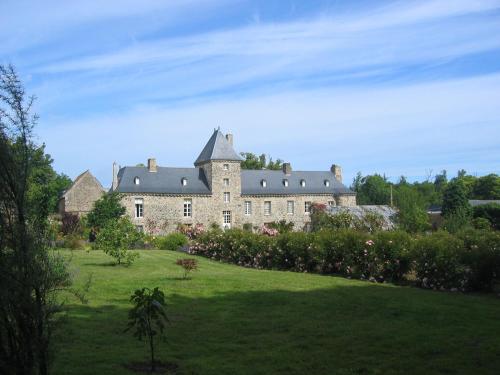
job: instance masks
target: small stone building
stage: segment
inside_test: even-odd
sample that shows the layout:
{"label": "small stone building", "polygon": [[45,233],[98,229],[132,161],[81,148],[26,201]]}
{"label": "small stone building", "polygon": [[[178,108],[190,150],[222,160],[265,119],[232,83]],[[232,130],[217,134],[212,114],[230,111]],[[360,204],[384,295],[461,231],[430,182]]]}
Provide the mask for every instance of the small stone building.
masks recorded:
{"label": "small stone building", "polygon": [[331,206],[356,206],[356,194],[342,184],[341,168],[333,164],[330,171],[293,171],[290,163],[284,163],[282,170],[241,170],[242,160],[233,148],[233,137],[230,133],[225,136],[217,128],[194,163],[194,168],[179,168],[158,166],[155,159],[149,159],[147,167],[135,166],[119,168],[113,165],[113,183],[112,190],[122,194],[122,202],[126,208],[128,214],[139,230],[151,233],[172,232],[180,224],[188,225],[201,224],[207,227],[214,224],[227,228],[248,225],[259,227],[266,223],[283,220],[294,222],[296,229],[301,229],[310,222],[310,210],[312,203],[322,203]]}
{"label": "small stone building", "polygon": [[87,170],[78,176],[67,190],[63,194],[58,203],[59,211],[60,214],[69,213],[76,214],[80,216],[87,214],[93,208],[94,202],[101,198],[105,191],[104,189],[97,179]]}

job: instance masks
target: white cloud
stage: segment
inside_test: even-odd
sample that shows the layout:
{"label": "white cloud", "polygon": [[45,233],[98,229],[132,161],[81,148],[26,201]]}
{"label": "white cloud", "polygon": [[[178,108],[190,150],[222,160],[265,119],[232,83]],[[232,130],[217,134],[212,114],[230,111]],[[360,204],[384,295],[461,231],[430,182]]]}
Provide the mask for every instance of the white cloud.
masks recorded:
{"label": "white cloud", "polygon": [[[381,88],[358,91],[353,89],[317,90],[241,99],[224,99],[169,108],[146,106],[135,108],[126,113],[48,124],[40,129],[41,138],[46,141],[59,169],[73,176],[90,167],[105,184],[109,182],[110,166],[114,159],[125,166],[143,162],[150,156],[156,156],[161,165],[174,166],[191,166],[215,126],[235,134],[235,146],[239,151],[267,152],[290,161],[295,169],[328,169],[331,162],[343,165],[348,183],[359,169],[365,173],[384,172],[393,177],[401,175],[423,176],[426,170],[456,169],[464,168],[472,172],[485,173],[491,171],[491,166],[500,165],[500,131],[497,125],[500,121],[496,100],[500,95],[500,74],[479,78],[393,88]],[[79,140],[72,143],[68,139]]]}

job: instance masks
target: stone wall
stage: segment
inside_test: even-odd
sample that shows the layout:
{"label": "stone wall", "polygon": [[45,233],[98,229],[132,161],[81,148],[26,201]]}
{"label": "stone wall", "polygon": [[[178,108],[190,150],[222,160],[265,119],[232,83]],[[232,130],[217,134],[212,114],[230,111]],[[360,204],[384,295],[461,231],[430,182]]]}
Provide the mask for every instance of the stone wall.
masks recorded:
{"label": "stone wall", "polygon": [[59,209],[61,214],[65,212],[81,215],[88,213],[92,209],[95,202],[102,197],[105,192],[101,184],[96,180],[94,176],[88,171],[77,177],[77,178],[73,184],[64,194],[59,203]]}

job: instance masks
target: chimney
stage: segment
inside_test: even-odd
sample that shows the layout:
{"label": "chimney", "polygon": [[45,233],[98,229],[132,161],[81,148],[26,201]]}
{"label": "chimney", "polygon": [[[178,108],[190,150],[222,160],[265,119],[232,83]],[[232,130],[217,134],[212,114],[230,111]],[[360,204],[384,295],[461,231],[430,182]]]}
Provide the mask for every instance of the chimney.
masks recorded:
{"label": "chimney", "polygon": [[156,159],[154,158],[149,158],[148,161],[148,168],[149,172],[157,172],[157,168]]}
{"label": "chimney", "polygon": [[113,162],[112,169],[112,191],[113,191],[117,188],[118,182],[118,172],[119,168],[116,162]]}
{"label": "chimney", "polygon": [[333,164],[331,167],[331,173],[333,173],[336,179],[340,182],[342,182],[342,171],[340,166],[338,165]]}
{"label": "chimney", "polygon": [[228,133],[227,135],[226,133],[226,138],[230,145],[233,146],[233,134]]}
{"label": "chimney", "polygon": [[285,175],[291,175],[292,170],[291,165],[290,163],[283,163],[282,165],[283,173],[285,173]]}

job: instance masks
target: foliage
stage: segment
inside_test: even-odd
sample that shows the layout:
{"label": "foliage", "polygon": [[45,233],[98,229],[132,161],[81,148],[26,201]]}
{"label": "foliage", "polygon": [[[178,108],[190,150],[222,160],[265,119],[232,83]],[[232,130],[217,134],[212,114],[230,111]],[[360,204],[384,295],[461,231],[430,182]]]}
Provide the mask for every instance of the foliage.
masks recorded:
{"label": "foliage", "polygon": [[65,236],[63,240],[63,248],[66,248],[74,250],[79,250],[84,249],[85,245],[85,243],[78,234],[70,234],[66,236]]}
{"label": "foliage", "polygon": [[102,250],[107,254],[115,258],[118,264],[122,264],[123,261],[126,265],[131,265],[140,254],[129,251],[130,247],[134,244],[141,238],[141,234],[136,230],[134,226],[127,217],[121,217],[123,218],[108,220],[105,226],[98,232],[94,246],[96,248]]}
{"label": "foliage", "polygon": [[478,229],[482,229],[487,230],[492,228],[491,224],[489,220],[485,218],[481,217],[477,217],[477,218],[472,219],[471,223],[473,228]]}
{"label": "foliage", "polygon": [[425,209],[426,203],[421,193],[417,190],[408,185],[404,185],[397,188],[395,194],[395,202],[398,209],[398,212],[396,220],[400,228],[411,233],[416,233],[426,231],[430,226],[428,216]]}
{"label": "foliage", "polygon": [[197,270],[198,266],[197,261],[198,260],[190,258],[188,259],[179,259],[176,261],[176,265],[178,265],[182,267],[184,271],[183,278],[187,279],[190,272],[196,270]]}
{"label": "foliage", "polygon": [[493,174],[488,174],[488,175],[480,177],[475,180],[473,184],[470,199],[496,200],[500,199],[500,176]]}
{"label": "foliage", "polygon": [[294,226],[294,222],[290,221],[291,222],[287,222],[286,220],[281,220],[279,221],[266,224],[268,228],[277,230],[280,233],[284,233],[293,231]]}
{"label": "foliage", "polygon": [[333,229],[331,230],[349,228],[354,226],[355,219],[353,215],[346,210],[343,210],[335,214],[330,214],[326,212],[326,207],[323,205],[313,204],[311,208],[311,230],[314,232],[324,229]]}
{"label": "foliage", "polygon": [[145,338],[148,342],[150,352],[151,372],[156,372],[155,347],[157,346],[159,339],[163,338],[165,327],[168,320],[165,309],[166,303],[164,294],[157,286],[153,290],[146,288],[135,290],[134,294],[130,297],[130,301],[134,306],[129,312],[128,318],[129,320],[126,331],[134,329],[134,337],[141,341]]}
{"label": "foliage", "polygon": [[272,227],[265,224],[260,228],[260,233],[267,236],[274,237],[278,235],[279,233],[278,229]]}
{"label": "foliage", "polygon": [[366,205],[370,204],[375,205],[385,205],[390,203],[390,185],[385,178],[377,174],[369,176],[362,177],[359,173],[353,184],[353,188],[357,194],[357,202],[361,205]]}
{"label": "foliage", "polygon": [[63,258],[48,252],[49,228],[48,213],[52,210],[53,197],[51,184],[55,175],[51,166],[52,160],[44,152],[44,147],[35,144],[33,133],[38,117],[32,114],[34,97],[28,98],[14,68],[0,65],[0,282],[0,373],[25,375],[34,374],[45,375],[49,372],[50,354],[52,347],[52,336],[56,321],[56,313],[61,310],[61,306],[56,300],[56,292],[69,286],[71,278],[67,270],[67,265]]}
{"label": "foliage", "polygon": [[157,249],[166,250],[176,251],[180,248],[184,246],[188,243],[188,239],[183,233],[174,232],[164,236],[156,237],[154,241],[154,245]]}
{"label": "foliage", "polygon": [[61,226],[61,230],[64,235],[74,234],[79,232],[81,228],[80,225],[80,220],[78,216],[78,215],[70,213],[64,213],[61,220],[62,225]]}
{"label": "foliage", "polygon": [[466,188],[462,180],[458,179],[454,179],[449,183],[444,192],[443,196],[442,213],[444,217],[450,216],[456,214],[464,215],[466,216],[469,214],[470,208],[468,201]]}
{"label": "foliage", "polygon": [[473,218],[483,218],[488,220],[491,226],[497,230],[500,230],[500,204],[496,203],[489,203],[491,204],[477,206],[473,208]]}
{"label": "foliage", "polygon": [[282,169],[282,164],[283,162],[280,158],[275,161],[269,156],[269,161],[265,160],[267,159],[265,154],[258,156],[252,153],[244,152],[239,153],[244,159],[241,165],[241,169],[250,169],[259,170],[263,169],[274,170],[278,170]]}
{"label": "foliage", "polygon": [[124,215],[126,211],[121,202],[121,197],[118,193],[112,192],[114,193],[105,194],[98,200],[94,204],[94,206],[87,216],[87,225],[91,228],[93,228],[97,231],[106,226],[109,221],[114,221],[118,219]]}

